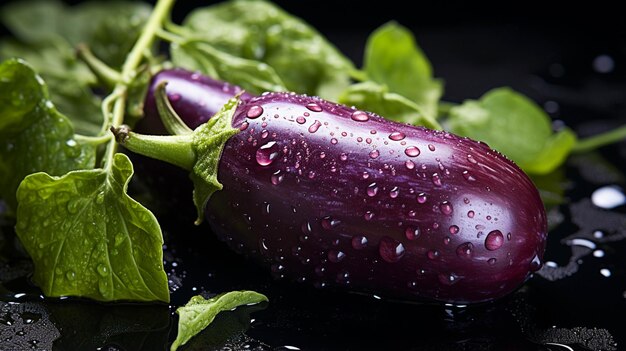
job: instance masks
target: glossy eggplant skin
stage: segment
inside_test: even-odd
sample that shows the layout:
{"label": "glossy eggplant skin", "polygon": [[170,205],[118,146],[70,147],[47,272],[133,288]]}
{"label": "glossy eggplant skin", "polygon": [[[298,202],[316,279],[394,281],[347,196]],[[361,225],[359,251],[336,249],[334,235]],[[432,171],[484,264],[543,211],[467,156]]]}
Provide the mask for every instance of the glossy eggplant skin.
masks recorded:
{"label": "glossy eggplant skin", "polygon": [[148,91],[144,100],[144,114],[148,117],[141,120],[138,128],[148,130],[155,134],[167,134],[158,116],[154,93],[157,86],[163,81],[167,81],[166,92],[171,105],[184,118],[187,125],[193,129],[205,122],[227,102],[232,97],[239,94],[242,101],[250,99],[253,95],[247,93],[237,86],[202,75],[196,72],[176,68],[160,71],[153,76],[150,82]]}
{"label": "glossy eggplant skin", "polygon": [[[312,284],[318,287],[332,286],[395,299],[463,304],[491,301],[515,291],[542,265],[547,233],[546,214],[537,190],[525,173],[512,162],[485,144],[445,132],[395,123],[373,114],[317,98],[289,93],[268,93],[240,102],[231,124],[242,131],[227,141],[219,163],[218,178],[224,189],[213,194],[206,207],[206,216],[213,231],[233,249],[267,266],[274,276]],[[197,112],[188,119],[186,110],[176,110],[190,125],[196,120]],[[181,90],[179,99],[184,100],[196,93]]]}

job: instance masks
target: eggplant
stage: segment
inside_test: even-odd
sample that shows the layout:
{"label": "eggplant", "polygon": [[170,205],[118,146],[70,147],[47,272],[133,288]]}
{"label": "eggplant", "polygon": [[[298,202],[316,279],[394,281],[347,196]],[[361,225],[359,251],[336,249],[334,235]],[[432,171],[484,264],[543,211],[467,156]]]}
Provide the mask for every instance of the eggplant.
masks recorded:
{"label": "eggplant", "polygon": [[[542,265],[547,236],[546,213],[538,192],[531,180],[516,164],[484,143],[447,132],[392,122],[376,114],[309,96],[286,92],[272,92],[241,99],[232,118],[232,126],[241,130],[226,141],[219,159],[217,178],[224,188],[212,194],[206,205],[206,218],[213,232],[234,250],[265,265],[274,276],[322,287],[332,287],[401,300],[466,304],[490,301],[513,293]],[[224,96],[220,83],[202,78],[203,84],[179,84],[179,70],[175,76],[166,71],[157,77],[168,77],[168,96],[173,107],[183,121],[192,127],[215,112],[200,96]],[[158,120],[155,109],[146,109],[146,119]]]}
{"label": "eggplant", "polygon": [[151,79],[144,102],[144,114],[146,118],[141,119],[136,129],[149,131],[154,134],[165,134],[166,131],[159,117],[154,92],[160,82],[168,81],[167,91],[168,99],[173,109],[183,116],[186,124],[193,129],[205,122],[212,116],[232,97],[238,94],[243,102],[254,96],[246,92],[238,86],[214,79],[199,73],[178,68],[158,71]]}

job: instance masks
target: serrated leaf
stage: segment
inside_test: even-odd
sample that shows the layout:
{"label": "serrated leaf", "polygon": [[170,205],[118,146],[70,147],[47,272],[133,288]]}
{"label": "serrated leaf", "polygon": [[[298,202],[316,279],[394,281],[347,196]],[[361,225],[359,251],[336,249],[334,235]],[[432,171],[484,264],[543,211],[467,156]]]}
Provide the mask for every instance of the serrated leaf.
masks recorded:
{"label": "serrated leaf", "polygon": [[16,205],[15,192],[24,177],[35,172],[44,171],[52,175],[60,175],[72,170],[94,168],[96,149],[95,145],[85,144],[75,137],[73,127],[70,121],[58,111],[49,99],[46,85],[30,66],[21,60],[8,60],[0,64],[0,195],[14,210]]}
{"label": "serrated leaf", "polygon": [[74,171],[60,177],[54,177],[42,172],[29,175],[20,185],[17,195],[18,203],[16,232],[23,245],[33,260],[35,268],[33,279],[46,296],[80,296],[102,301],[130,300],[139,301],[169,301],[167,277],[163,268],[162,235],[157,220],[151,212],[126,194],[127,187],[133,172],[132,164],[126,155],[117,153],[110,168]]}
{"label": "serrated leaf", "polygon": [[222,294],[209,299],[206,299],[199,295],[192,297],[186,305],[177,309],[177,314],[179,315],[178,334],[170,349],[171,351],[175,351],[181,346],[187,343],[190,339],[208,326],[219,312],[232,310],[239,306],[260,303],[268,300],[265,295],[252,291],[234,291]]}

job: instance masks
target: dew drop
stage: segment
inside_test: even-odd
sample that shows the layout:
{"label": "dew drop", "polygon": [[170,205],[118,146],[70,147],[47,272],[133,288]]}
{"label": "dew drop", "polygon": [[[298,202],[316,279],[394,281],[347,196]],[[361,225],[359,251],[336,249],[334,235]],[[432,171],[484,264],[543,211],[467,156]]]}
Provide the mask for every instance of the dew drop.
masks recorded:
{"label": "dew drop", "polygon": [[393,187],[390,191],[389,196],[392,198],[397,198],[399,194],[399,188],[397,187]]}
{"label": "dew drop", "polygon": [[530,268],[531,272],[533,272],[537,271],[541,268],[542,264],[541,260],[538,255],[535,255],[532,260],[530,264]]}
{"label": "dew drop", "polygon": [[334,219],[329,216],[324,216],[321,221],[321,225],[324,229],[329,230],[337,226],[342,222],[339,220]]}
{"label": "dew drop", "polygon": [[497,261],[497,259],[495,258],[492,258],[488,259],[487,263],[490,265],[494,265]]}
{"label": "dew drop", "polygon": [[268,246],[267,241],[265,238],[261,238],[259,241],[259,247],[262,253],[266,253],[269,251],[269,247]]}
{"label": "dew drop", "polygon": [[453,209],[452,204],[451,204],[447,201],[445,201],[440,204],[439,208],[442,213],[446,215],[450,215],[453,211]]}
{"label": "dew drop", "polygon": [[470,163],[474,164],[478,163],[477,162],[473,156],[469,154],[467,155],[467,159]]}
{"label": "dew drop", "polygon": [[305,107],[311,111],[316,112],[320,112],[322,111],[322,107],[318,104],[314,102],[312,102],[305,105]]}
{"label": "dew drop", "polygon": [[476,213],[472,210],[471,210],[467,212],[467,217],[472,218],[474,218],[475,214]]}
{"label": "dew drop", "polygon": [[428,149],[431,151],[435,151],[435,146],[432,144],[428,144]]}
{"label": "dew drop", "polygon": [[432,178],[432,183],[437,186],[442,186],[442,184],[440,176],[439,177],[438,173],[433,173]]}
{"label": "dew drop", "polygon": [[385,236],[386,237],[382,237],[379,243],[379,253],[382,259],[390,263],[394,263],[399,261],[403,257],[405,253],[405,249],[403,245],[399,242],[389,237]]}
{"label": "dew drop", "polygon": [[76,214],[78,211],[80,204],[80,200],[76,199],[72,199],[68,201],[67,205],[67,209],[70,214]]}
{"label": "dew drop", "polygon": [[334,145],[338,143],[338,140],[336,138],[332,138],[330,141],[332,145],[333,144]]}
{"label": "dew drop", "polygon": [[306,120],[304,116],[299,116],[296,118],[296,122],[299,124],[303,124],[306,123]]}
{"label": "dew drop", "polygon": [[437,250],[429,250],[427,253],[427,257],[431,260],[435,260],[439,258],[440,256],[440,252]]}
{"label": "dew drop", "polygon": [[306,221],[301,225],[301,229],[304,234],[308,234],[307,235],[312,233],[312,227],[310,223],[311,222]]}
{"label": "dew drop", "polygon": [[427,200],[427,195],[424,193],[420,193],[419,195],[418,193],[417,199],[418,203],[422,204],[426,202]]}
{"label": "dew drop", "polygon": [[278,170],[272,174],[271,177],[271,182],[273,185],[277,185],[279,184],[283,181],[284,177],[281,170]]}
{"label": "dew drop", "polygon": [[322,125],[320,121],[319,120],[315,120],[315,122],[310,126],[309,126],[308,130],[310,133],[314,133],[318,131],[319,127]]}
{"label": "dew drop", "polygon": [[456,274],[452,273],[448,273],[450,274],[439,274],[438,277],[440,282],[445,285],[452,285],[458,282],[459,278]]}
{"label": "dew drop", "polygon": [[504,237],[502,233],[498,230],[494,230],[489,233],[485,239],[485,246],[489,251],[493,251],[498,249],[503,245],[504,241]]}
{"label": "dew drop", "polygon": [[396,141],[398,141],[403,140],[406,136],[404,133],[400,132],[394,132],[389,135],[389,139]]}
{"label": "dew drop", "polygon": [[405,167],[410,170],[414,169],[415,168],[415,164],[410,160],[407,160],[405,163]]}
{"label": "dew drop", "polygon": [[405,149],[405,154],[410,157],[415,157],[419,155],[420,153],[420,151],[418,147],[414,146],[410,146]]}
{"label": "dew drop", "polygon": [[420,235],[420,231],[419,227],[413,226],[408,226],[405,230],[405,237],[409,240],[413,240],[417,239]]}
{"label": "dew drop", "polygon": [[351,243],[352,247],[356,250],[360,250],[365,248],[367,246],[368,242],[367,238],[365,236],[359,235],[360,236],[355,236],[352,238]]}
{"label": "dew drop", "polygon": [[466,242],[462,244],[461,244],[457,247],[456,252],[457,256],[463,258],[469,258],[472,256],[473,252],[473,244],[470,242]]}
{"label": "dew drop", "polygon": [[99,275],[103,277],[107,277],[109,271],[107,266],[103,264],[101,264],[97,266],[97,270]]}
{"label": "dew drop", "polygon": [[95,200],[96,204],[102,205],[103,204],[105,199],[105,194],[103,190],[96,195],[96,199]]}
{"label": "dew drop", "polygon": [[114,240],[114,246],[116,247],[120,245],[125,241],[126,235],[123,234],[123,233],[119,233],[115,235]]}
{"label": "dew drop", "polygon": [[375,214],[371,211],[369,210],[365,212],[364,216],[363,216],[365,220],[369,221],[369,220],[373,219],[373,218]]}
{"label": "dew drop", "polygon": [[240,126],[239,130],[242,131],[246,130],[249,127],[249,123],[246,121],[244,121]]}
{"label": "dew drop", "polygon": [[342,261],[346,256],[346,255],[344,252],[336,250],[330,250],[327,255],[329,261],[334,263],[338,263]]}
{"label": "dew drop", "polygon": [[349,272],[344,270],[345,271],[341,271],[336,274],[336,282],[345,285],[350,283],[350,276]]}
{"label": "dew drop", "polygon": [[458,233],[460,229],[459,228],[457,225],[451,225],[449,228],[449,232],[454,235]]}
{"label": "dew drop", "polygon": [[246,115],[249,118],[254,119],[259,117],[263,112],[264,111],[262,107],[257,105],[254,105],[249,108]]}
{"label": "dew drop", "polygon": [[342,161],[346,161],[348,157],[346,153],[341,153],[340,156],[340,160]]}
{"label": "dew drop", "polygon": [[72,281],[76,279],[76,273],[73,271],[67,271],[65,275],[68,280]]}
{"label": "dew drop", "polygon": [[358,110],[351,114],[351,119],[355,121],[361,122],[365,122],[369,120],[369,116],[366,112]]}
{"label": "dew drop", "polygon": [[367,188],[367,195],[371,197],[372,197],[376,195],[378,191],[378,187],[376,183],[374,182],[375,183],[371,183]]}
{"label": "dew drop", "polygon": [[474,181],[476,180],[474,176],[469,173],[470,172],[466,170],[462,172],[462,174],[465,180],[470,181]]}
{"label": "dew drop", "polygon": [[377,150],[373,150],[369,153],[369,157],[373,159],[377,159],[380,155],[379,151]]}
{"label": "dew drop", "polygon": [[263,166],[267,166],[271,164],[279,155],[278,150],[278,144],[274,141],[270,141],[259,148],[256,153],[256,160],[259,165]]}

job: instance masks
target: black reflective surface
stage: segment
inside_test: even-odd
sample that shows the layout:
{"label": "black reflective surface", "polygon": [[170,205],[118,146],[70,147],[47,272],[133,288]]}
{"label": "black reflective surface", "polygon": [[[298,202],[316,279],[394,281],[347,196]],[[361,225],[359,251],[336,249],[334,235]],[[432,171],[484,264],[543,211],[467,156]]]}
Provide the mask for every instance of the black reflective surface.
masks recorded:
{"label": "black reflective surface", "polygon": [[[46,349],[63,350],[166,350],[175,337],[177,318],[173,311],[195,294],[211,294],[238,289],[252,289],[266,294],[271,302],[220,314],[212,326],[189,343],[187,350],[612,350],[619,350],[626,342],[626,203],[607,209],[607,200],[626,194],[626,141],[590,153],[575,155],[556,173],[536,180],[540,185],[564,196],[566,202],[549,208],[551,227],[544,269],[530,279],[517,293],[496,302],[471,307],[409,304],[342,292],[319,290],[298,284],[273,280],[271,275],[234,254],[214,238],[206,226],[195,227],[189,184],[181,184],[174,194],[165,178],[154,177],[149,185],[159,189],[168,202],[145,196],[145,182],[132,183],[137,197],[157,213],[166,237],[165,257],[172,293],[171,306],[144,304],[103,304],[72,299],[47,301],[27,279],[33,267],[20,251],[8,220],[0,224],[0,350]],[[433,63],[435,75],[446,80],[445,101],[460,102],[466,98],[477,98],[492,87],[511,86],[543,106],[557,124],[566,123],[582,136],[595,134],[626,123],[626,43],[623,27],[612,20],[617,16],[608,8],[607,23],[581,25],[583,16],[560,19],[542,12],[534,17],[528,8],[521,15],[495,18],[477,16],[475,21],[457,14],[437,23],[441,16],[422,21],[401,11],[398,20],[413,29],[422,48]],[[358,64],[368,32],[392,17],[392,8],[376,13],[375,9],[330,15],[323,21],[324,10],[314,6],[306,8],[285,4],[286,8],[312,22]],[[147,171],[137,157],[137,179],[146,178]],[[601,10],[595,8],[588,13],[592,17]],[[176,16],[184,14],[184,8],[178,8]]]}

